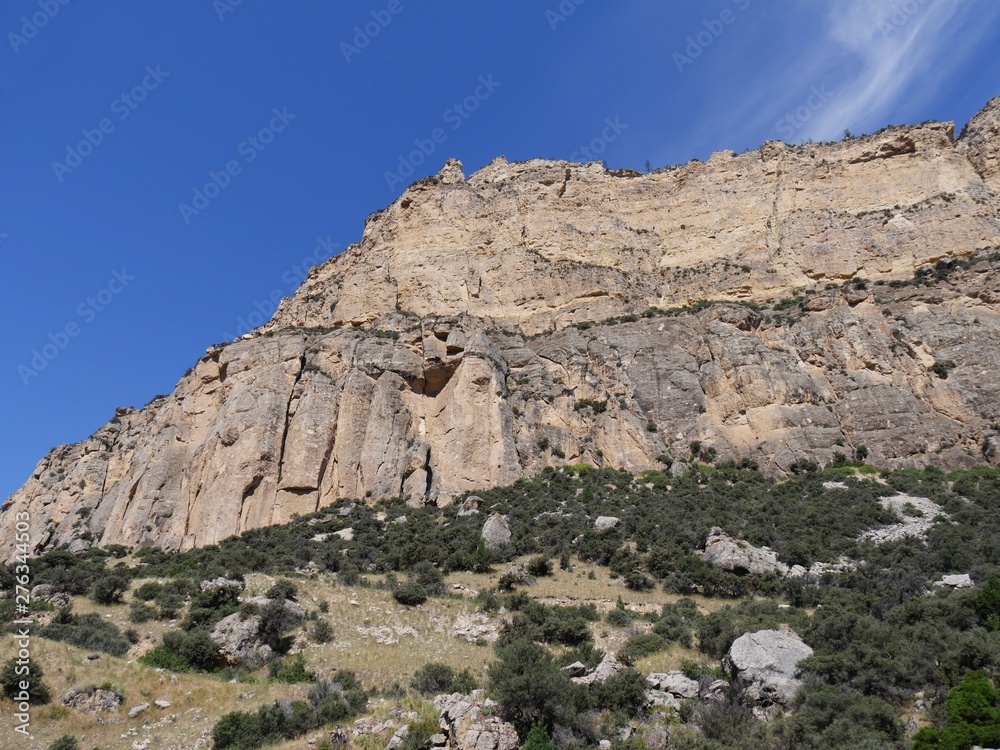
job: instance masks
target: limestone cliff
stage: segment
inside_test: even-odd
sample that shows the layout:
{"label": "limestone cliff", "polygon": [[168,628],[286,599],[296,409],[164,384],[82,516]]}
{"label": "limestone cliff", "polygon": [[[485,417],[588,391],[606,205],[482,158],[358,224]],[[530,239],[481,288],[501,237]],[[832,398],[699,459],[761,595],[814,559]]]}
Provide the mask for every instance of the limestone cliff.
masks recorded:
{"label": "limestone cliff", "polygon": [[155,544],[172,547],[210,544],[249,528],[286,521],[348,497],[409,496],[414,503],[443,502],[464,491],[510,482],[551,465],[581,461],[639,471],[689,460],[692,441],[717,450],[719,460],[750,458],[770,472],[787,471],[800,458],[826,463],[863,445],[877,466],[1000,464],[1000,253],[999,98],[972,120],[956,142],[948,122],[896,128],[838,143],[791,146],[779,143],[646,174],[541,159],[512,165],[501,158],[467,178],[454,160],[367,221],[361,242],[315,269],[262,330],[208,351],[172,392],[138,410],[124,409],[86,441],[52,450],[0,512],[0,540],[13,537],[14,509],[30,509],[32,545]]}

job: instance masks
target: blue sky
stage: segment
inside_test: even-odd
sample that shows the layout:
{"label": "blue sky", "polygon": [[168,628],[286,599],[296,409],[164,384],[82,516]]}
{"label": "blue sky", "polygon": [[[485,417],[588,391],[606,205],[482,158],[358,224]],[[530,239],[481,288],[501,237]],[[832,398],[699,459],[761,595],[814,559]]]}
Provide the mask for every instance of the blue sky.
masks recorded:
{"label": "blue sky", "polygon": [[[1000,90],[1000,3],[990,0],[746,0],[477,2],[397,0],[267,3],[262,0],[104,0],[7,0],[0,12],[0,186],[0,251],[7,334],[0,358],[0,498],[15,490],[50,446],[84,438],[113,415],[116,405],[140,405],[169,390],[209,345],[237,334],[276,298],[293,291],[304,267],[359,239],[365,216],[391,202],[405,183],[437,170],[447,156],[459,157],[469,173],[502,154],[510,159],[578,157],[604,132],[615,137],[595,146],[612,167],[662,166],[708,156],[713,150],[755,148],[768,139],[799,141],[872,131],[886,124],[939,119],[963,123]],[[421,143],[429,157],[409,157]]]}

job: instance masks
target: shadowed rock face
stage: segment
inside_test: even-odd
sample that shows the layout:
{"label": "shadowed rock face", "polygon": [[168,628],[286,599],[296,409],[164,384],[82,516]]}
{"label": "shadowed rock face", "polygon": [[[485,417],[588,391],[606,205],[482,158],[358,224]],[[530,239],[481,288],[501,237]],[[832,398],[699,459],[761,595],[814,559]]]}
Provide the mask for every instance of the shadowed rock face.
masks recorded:
{"label": "shadowed rock face", "polygon": [[[802,458],[826,463],[863,445],[875,465],[956,467],[1000,460],[993,424],[1000,422],[1000,262],[986,248],[1000,247],[1000,200],[996,188],[998,99],[991,102],[953,143],[950,124],[930,123],[834,144],[766,145],[760,150],[642,175],[562,162],[493,163],[466,179],[457,163],[412,186],[390,207],[369,218],[362,242],[318,267],[264,328],[227,345],[212,347],[171,393],[138,410],[123,409],[88,440],[51,450],[0,513],[0,540],[13,540],[16,510],[29,510],[32,548],[93,542],[190,547],[323,508],[342,498],[408,496],[415,502],[443,502],[471,490],[506,484],[550,466],[582,461],[639,472],[689,457],[692,440],[715,449],[722,460],[750,458],[778,474]],[[914,269],[937,262],[912,284]]]}

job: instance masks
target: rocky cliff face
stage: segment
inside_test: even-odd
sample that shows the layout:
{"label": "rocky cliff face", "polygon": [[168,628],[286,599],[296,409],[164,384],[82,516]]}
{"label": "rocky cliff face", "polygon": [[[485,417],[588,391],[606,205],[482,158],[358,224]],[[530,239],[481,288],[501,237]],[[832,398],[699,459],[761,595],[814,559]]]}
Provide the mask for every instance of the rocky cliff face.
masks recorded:
{"label": "rocky cliff face", "polygon": [[752,458],[768,471],[785,472],[800,458],[826,463],[863,445],[878,466],[1000,464],[1000,254],[999,98],[974,118],[956,143],[951,124],[929,123],[832,144],[767,144],[759,150],[642,174],[558,161],[494,162],[466,179],[457,161],[409,188],[393,205],[369,218],[361,242],[311,271],[310,277],[263,328],[230,344],[211,348],[170,394],[138,410],[123,409],[87,441],[51,450],[0,513],[0,539],[13,536],[14,510],[30,510],[33,546],[108,544],[206,545],[249,528],[283,522],[346,497],[409,496],[414,503],[442,502],[468,490],[508,483],[551,465],[581,461],[636,471],[688,461],[693,440],[726,459]]}

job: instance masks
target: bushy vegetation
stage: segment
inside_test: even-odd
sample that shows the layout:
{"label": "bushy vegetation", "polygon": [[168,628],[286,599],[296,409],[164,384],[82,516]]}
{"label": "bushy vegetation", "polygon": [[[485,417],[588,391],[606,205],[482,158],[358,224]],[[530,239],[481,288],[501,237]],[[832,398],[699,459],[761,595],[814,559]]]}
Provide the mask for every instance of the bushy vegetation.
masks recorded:
{"label": "bushy vegetation", "polygon": [[225,715],[213,726],[212,735],[215,749],[250,750],[299,737],[322,726],[345,721],[363,712],[367,706],[368,696],[352,672],[339,671],[332,679],[316,682],[309,691],[307,700],[279,701],[262,706],[255,712],[233,712]]}
{"label": "bushy vegetation", "polygon": [[946,701],[946,724],[942,727],[930,727],[920,730],[914,737],[913,750],[930,750],[934,748],[944,748],[948,750],[965,750],[975,745],[987,747],[1000,747],[1000,708],[997,703],[1000,695],[983,672],[973,671],[966,674],[958,685],[948,693]]}
{"label": "bushy vegetation", "polygon": [[88,651],[100,651],[115,656],[123,656],[129,649],[133,642],[113,623],[94,613],[79,615],[73,614],[71,606],[67,606],[58,611],[50,624],[39,631],[40,636],[54,640],[63,641]]}
{"label": "bushy vegetation", "polygon": [[43,681],[44,674],[38,663],[30,658],[20,665],[16,659],[8,659],[0,673],[0,687],[7,698],[20,702],[23,700],[22,685],[23,681],[29,683],[25,691],[28,696],[27,703],[35,705],[47,704],[50,700],[50,691]]}
{"label": "bushy vegetation", "polygon": [[458,693],[467,694],[477,687],[476,679],[467,668],[457,673],[449,666],[439,663],[428,663],[417,671],[414,675],[411,685],[416,692],[428,695]]}

